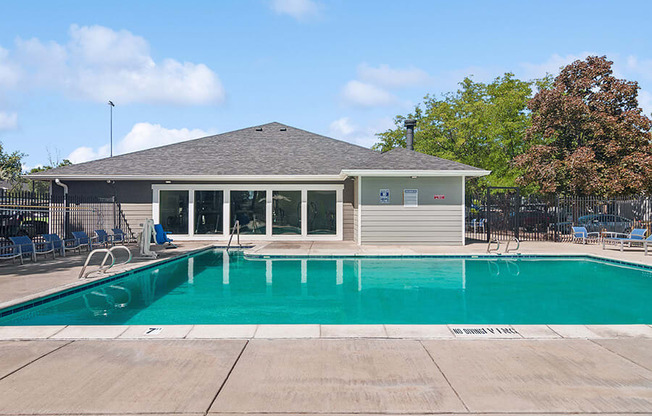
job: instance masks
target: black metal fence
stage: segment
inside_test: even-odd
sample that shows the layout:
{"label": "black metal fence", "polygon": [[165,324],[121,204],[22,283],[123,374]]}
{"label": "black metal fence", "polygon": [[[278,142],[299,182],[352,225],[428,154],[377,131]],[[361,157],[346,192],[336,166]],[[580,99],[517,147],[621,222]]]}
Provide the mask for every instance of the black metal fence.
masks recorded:
{"label": "black metal fence", "polygon": [[103,198],[88,196],[67,195],[67,196],[25,191],[13,191],[0,189],[0,246],[8,243],[9,237],[15,236],[26,235],[35,241],[42,241],[42,234],[55,233],[65,238],[72,238],[72,232],[79,231],[84,231],[90,236],[94,235],[94,230],[101,229],[109,231],[113,228],[120,228],[129,235],[133,235],[119,204],[114,198]]}
{"label": "black metal fence", "polygon": [[613,198],[552,196],[534,195],[522,196],[518,187],[490,188],[481,194],[466,194],[466,237],[471,240],[488,241],[493,239],[507,240],[515,237],[522,241],[570,241],[572,237],[572,226],[585,226],[589,232],[611,232],[626,233],[635,228],[644,228],[652,233],[652,200],[648,197],[617,197]]}

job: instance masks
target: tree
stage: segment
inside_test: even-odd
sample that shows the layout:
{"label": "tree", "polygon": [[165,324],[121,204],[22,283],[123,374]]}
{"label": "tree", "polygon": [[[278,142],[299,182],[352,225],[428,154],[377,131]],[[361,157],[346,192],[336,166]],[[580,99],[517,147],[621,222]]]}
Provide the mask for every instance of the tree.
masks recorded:
{"label": "tree", "polygon": [[[49,170],[58,167],[73,165],[69,159],[64,159],[60,161],[54,161],[49,153],[49,161],[50,163],[46,166],[41,166],[33,168],[29,171],[30,174]],[[32,181],[32,190],[38,192],[46,192],[50,189],[47,183],[40,181]]]}
{"label": "tree", "polygon": [[[533,82],[522,81],[507,73],[488,84],[473,81],[469,76],[463,80],[456,92],[446,94],[440,99],[427,95],[423,104],[416,107],[413,113],[407,117],[416,119],[414,146],[417,151],[471,165],[492,171],[491,175],[480,180],[485,184],[500,186],[513,186],[519,173],[511,163],[513,158],[523,153],[525,144],[524,136],[530,125],[530,117],[527,108],[527,103],[532,94]],[[377,134],[381,141],[373,147],[378,150],[386,151],[396,147],[405,147],[405,133],[403,122],[406,117],[397,116],[395,120],[396,128]],[[537,82],[543,86],[550,83],[545,79]]]}
{"label": "tree", "polygon": [[516,158],[515,165],[524,171],[518,182],[524,184],[534,184],[544,193],[558,193],[582,195],[596,194],[606,196],[652,192],[652,171],[651,120],[644,115],[638,104],[637,96],[639,87],[637,82],[618,79],[613,76],[612,63],[605,57],[590,56],[583,60],[578,60],[563,68],[550,87],[541,89],[527,105],[532,112],[532,123],[526,134],[528,149],[524,154]]}
{"label": "tree", "polygon": [[25,154],[15,151],[11,153],[8,153],[4,151],[2,143],[0,141],[0,180],[9,182],[10,184],[14,185],[19,182],[22,171],[22,160]]}

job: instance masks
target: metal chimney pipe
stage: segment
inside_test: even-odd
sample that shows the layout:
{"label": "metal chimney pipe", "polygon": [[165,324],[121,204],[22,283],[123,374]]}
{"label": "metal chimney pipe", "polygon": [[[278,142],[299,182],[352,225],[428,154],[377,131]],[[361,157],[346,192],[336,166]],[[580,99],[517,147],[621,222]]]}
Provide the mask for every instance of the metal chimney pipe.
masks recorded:
{"label": "metal chimney pipe", "polygon": [[404,125],[406,128],[406,149],[409,150],[414,150],[413,142],[414,136],[414,129],[416,124],[416,120],[412,119],[407,119],[404,121]]}

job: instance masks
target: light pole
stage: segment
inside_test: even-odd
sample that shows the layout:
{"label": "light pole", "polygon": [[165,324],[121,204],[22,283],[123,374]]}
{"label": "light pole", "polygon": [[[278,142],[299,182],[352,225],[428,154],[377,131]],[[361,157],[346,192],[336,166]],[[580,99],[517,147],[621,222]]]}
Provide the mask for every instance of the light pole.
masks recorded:
{"label": "light pole", "polygon": [[112,146],[112,111],[114,106],[115,106],[113,102],[109,100],[108,103],[110,107],[110,157],[114,156],[113,155]]}

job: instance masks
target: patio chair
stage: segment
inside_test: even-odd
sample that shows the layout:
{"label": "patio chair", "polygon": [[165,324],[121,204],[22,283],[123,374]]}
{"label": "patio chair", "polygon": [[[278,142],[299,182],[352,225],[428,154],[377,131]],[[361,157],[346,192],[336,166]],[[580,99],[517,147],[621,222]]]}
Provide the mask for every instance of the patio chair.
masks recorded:
{"label": "patio chair", "polygon": [[161,224],[154,224],[155,236],[155,241],[157,245],[162,245],[169,244],[164,248],[178,248],[173,242],[173,240],[168,237]]}
{"label": "patio chair", "polygon": [[16,258],[19,258],[21,264],[24,264],[21,247],[20,245],[11,244],[0,247],[0,259],[11,259],[13,263]]}
{"label": "patio chair", "polygon": [[585,244],[589,241],[598,241],[599,237],[599,232],[588,232],[586,227],[576,227],[572,227],[573,237],[572,241],[575,243],[578,242]]}
{"label": "patio chair", "polygon": [[46,242],[52,243],[55,252],[59,252],[61,256],[65,257],[65,251],[73,251],[77,250],[81,255],[81,246],[76,239],[61,239],[58,234],[43,234],[42,236]]}
{"label": "patio chair", "polygon": [[97,229],[99,230],[94,230],[94,231],[96,235],[98,244],[102,244],[106,246],[106,247],[114,245],[113,236],[108,234],[105,230],[101,229]]}
{"label": "patio chair", "polygon": [[37,260],[37,255],[46,255],[52,252],[53,260],[55,256],[52,242],[34,242],[27,236],[17,236],[15,237],[9,237],[13,244],[20,246],[21,256],[21,260],[23,255],[29,254],[34,262]]}
{"label": "patio chair", "polygon": [[72,232],[73,237],[76,241],[78,246],[87,248],[89,252],[93,250],[96,246],[100,248],[103,244],[97,243],[97,236],[90,237],[83,231]]}
{"label": "patio chair", "polygon": [[114,244],[127,244],[131,242],[133,242],[132,241],[122,229],[118,228],[114,228],[112,229],[113,237],[112,235]]}
{"label": "patio chair", "polygon": [[606,249],[607,242],[612,243],[616,246],[620,245],[619,246],[621,252],[624,251],[625,243],[628,247],[632,248],[632,244],[641,245],[644,249],[644,253],[647,257],[648,250],[648,246],[652,244],[652,234],[645,239],[636,237],[637,238],[609,238],[603,239],[603,250]]}

